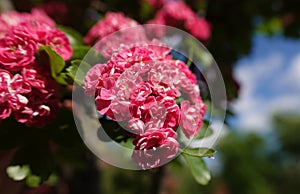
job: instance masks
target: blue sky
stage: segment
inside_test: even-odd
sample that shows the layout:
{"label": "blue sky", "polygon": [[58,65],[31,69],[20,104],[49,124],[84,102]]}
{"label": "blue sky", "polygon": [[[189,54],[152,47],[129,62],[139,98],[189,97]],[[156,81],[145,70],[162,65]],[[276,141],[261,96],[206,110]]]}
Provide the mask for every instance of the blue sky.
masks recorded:
{"label": "blue sky", "polygon": [[267,131],[271,129],[271,117],[274,112],[295,111],[300,111],[300,40],[292,39],[288,39],[281,36],[266,37],[261,35],[256,35],[253,39],[253,48],[251,54],[239,60],[234,71],[234,75],[241,85],[240,96],[237,100],[232,103],[233,109],[237,116],[232,122],[235,128],[242,130]]}

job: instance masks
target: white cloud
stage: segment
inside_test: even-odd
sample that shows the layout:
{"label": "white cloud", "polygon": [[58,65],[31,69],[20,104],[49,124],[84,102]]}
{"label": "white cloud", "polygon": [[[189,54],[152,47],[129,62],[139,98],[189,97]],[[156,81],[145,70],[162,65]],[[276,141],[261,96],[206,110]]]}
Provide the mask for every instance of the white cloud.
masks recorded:
{"label": "white cloud", "polygon": [[236,78],[240,81],[241,87],[240,95],[239,99],[232,104],[233,109],[237,115],[237,127],[242,129],[249,130],[265,131],[266,130],[271,129],[271,120],[272,116],[275,112],[286,111],[300,111],[300,53],[293,58],[290,64],[286,63],[282,54],[275,53],[266,56],[262,59],[252,60],[253,61],[247,60],[236,68],[235,73]]}

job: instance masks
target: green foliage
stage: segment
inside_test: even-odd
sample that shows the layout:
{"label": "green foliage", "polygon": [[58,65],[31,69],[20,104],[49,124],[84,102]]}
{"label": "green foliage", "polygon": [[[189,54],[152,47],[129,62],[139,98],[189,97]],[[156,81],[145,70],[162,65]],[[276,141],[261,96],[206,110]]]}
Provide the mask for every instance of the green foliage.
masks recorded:
{"label": "green foliage", "polygon": [[83,81],[86,74],[91,67],[89,64],[81,60],[73,60],[72,62],[71,60],[71,65],[66,69],[67,73],[68,76],[76,83],[81,86],[83,86]]}
{"label": "green foliage", "polygon": [[73,28],[59,25],[58,24],[57,28],[64,32],[67,36],[71,45],[72,45],[72,48],[74,48],[74,46],[84,45],[83,38],[81,34],[75,30]]}
{"label": "green foliage", "polygon": [[24,165],[20,166],[21,165],[17,165],[13,166],[9,166],[6,171],[8,176],[9,177],[14,180],[16,181],[20,181],[25,179],[29,174],[30,173],[30,169],[28,165]]}
{"label": "green foliage", "polygon": [[198,148],[191,148],[189,147],[181,151],[185,155],[196,157],[207,157],[212,158],[213,156],[216,152],[216,151],[210,148],[202,148],[204,147]]}
{"label": "green foliage", "polygon": [[197,183],[204,185],[208,184],[211,178],[210,172],[205,163],[203,159],[204,158],[192,156],[187,154],[183,153],[183,155],[190,170],[190,171]]}
{"label": "green foliage", "polygon": [[58,83],[66,85],[67,83],[65,74],[62,74],[62,72],[65,66],[65,62],[63,58],[48,46],[40,46],[39,51],[40,52],[39,55],[43,55],[44,52],[48,57],[50,67],[52,76]]}

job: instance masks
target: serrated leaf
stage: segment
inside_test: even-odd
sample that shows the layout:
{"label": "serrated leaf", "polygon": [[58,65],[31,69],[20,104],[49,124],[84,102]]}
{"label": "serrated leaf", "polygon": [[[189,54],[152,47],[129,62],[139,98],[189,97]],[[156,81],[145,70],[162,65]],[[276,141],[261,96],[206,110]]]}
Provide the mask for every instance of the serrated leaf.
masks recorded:
{"label": "serrated leaf", "polygon": [[202,185],[207,185],[209,182],[211,178],[211,175],[209,170],[206,165],[206,164],[202,158],[198,157],[196,157],[188,155],[183,155],[192,174],[197,183],[198,183]]}
{"label": "serrated leaf", "polygon": [[78,85],[82,86],[84,82],[83,81],[86,74],[91,67],[89,64],[83,61],[79,60],[75,60],[71,61],[71,66],[69,66],[66,70],[69,77],[75,81]]}
{"label": "serrated leaf", "polygon": [[67,84],[67,83],[64,78],[65,77],[60,77],[64,75],[60,75],[65,66],[65,62],[63,58],[48,46],[40,46],[39,48],[39,52],[44,52],[48,55],[49,59],[49,63],[51,71],[51,74],[52,76],[58,83],[63,84]]}
{"label": "serrated leaf", "polygon": [[193,156],[194,157],[208,157],[212,158],[214,156],[212,155],[216,153],[217,152],[213,149],[209,148],[187,148],[184,150],[182,150],[182,153],[185,155]]}
{"label": "serrated leaf", "polygon": [[9,177],[14,180],[16,181],[20,181],[25,179],[30,173],[30,169],[28,165],[22,165],[24,166],[18,165],[14,165],[16,166],[11,166],[7,167],[6,171],[8,176]]}

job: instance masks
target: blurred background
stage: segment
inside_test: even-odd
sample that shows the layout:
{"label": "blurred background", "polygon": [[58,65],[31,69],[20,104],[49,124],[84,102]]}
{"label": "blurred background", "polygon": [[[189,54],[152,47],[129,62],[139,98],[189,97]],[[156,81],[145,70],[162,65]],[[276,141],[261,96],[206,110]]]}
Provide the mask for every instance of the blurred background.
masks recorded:
{"label": "blurred background", "polygon": [[[211,37],[203,42],[214,57],[222,72],[226,86],[229,107],[224,128],[224,134],[215,146],[217,152],[214,159],[206,159],[209,167],[212,172],[212,179],[207,186],[198,185],[185,168],[180,168],[180,164],[176,160],[161,170],[147,171],[129,171],[116,168],[96,159],[84,146],[79,137],[80,145],[75,149],[66,152],[74,152],[79,156],[75,159],[71,157],[63,166],[61,172],[63,178],[59,180],[54,176],[48,183],[35,188],[24,187],[24,182],[14,182],[6,177],[5,170],[12,153],[0,152],[0,166],[2,175],[0,181],[0,194],[20,193],[33,194],[97,194],[101,193],[132,194],[150,193],[175,194],[197,193],[202,194],[297,194],[300,190],[300,39],[300,2],[296,0],[188,0],[184,1],[196,12],[211,24]],[[120,11],[140,22],[144,23],[153,18],[158,8],[151,7],[150,0],[132,0],[128,1],[116,0],[11,0],[0,0],[0,8],[1,12],[9,10],[28,11],[34,7],[40,7],[59,24],[72,27],[83,35],[87,33],[88,29],[108,11]]]}

